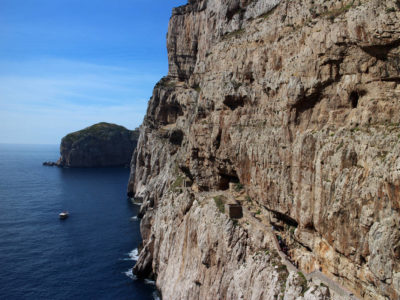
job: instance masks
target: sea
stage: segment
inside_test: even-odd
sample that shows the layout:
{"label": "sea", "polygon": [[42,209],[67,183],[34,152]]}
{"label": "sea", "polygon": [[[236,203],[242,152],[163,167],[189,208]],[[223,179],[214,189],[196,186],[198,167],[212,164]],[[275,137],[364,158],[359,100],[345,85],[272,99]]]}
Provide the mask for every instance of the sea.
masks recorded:
{"label": "sea", "polygon": [[[139,229],[139,221],[136,217],[139,207],[127,199],[126,192],[129,170],[125,168],[62,168],[41,166],[43,161],[57,161],[59,154],[58,145],[12,145],[0,144],[0,299],[137,299],[158,299],[154,282],[137,280],[131,273],[131,269],[135,263],[138,253],[137,248],[141,241]],[[67,210],[70,215],[66,220],[59,220],[59,212]]]}

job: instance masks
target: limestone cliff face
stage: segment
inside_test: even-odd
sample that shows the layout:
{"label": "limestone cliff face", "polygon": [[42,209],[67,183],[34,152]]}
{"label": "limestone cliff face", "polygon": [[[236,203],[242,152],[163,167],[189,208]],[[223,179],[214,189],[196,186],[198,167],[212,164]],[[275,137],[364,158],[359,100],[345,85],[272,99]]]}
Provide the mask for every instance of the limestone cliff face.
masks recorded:
{"label": "limestone cliff face", "polygon": [[233,221],[223,215],[216,217],[217,207],[205,193],[224,193],[230,182],[240,182],[253,205],[261,208],[263,216],[282,230],[292,258],[306,274],[320,268],[325,274],[365,299],[398,299],[400,294],[400,158],[398,149],[400,140],[400,2],[395,0],[326,1],[274,0],[190,0],[187,5],[174,9],[168,31],[169,74],[156,85],[142,128],[137,149],[134,155],[129,192],[143,199],[141,228],[145,244],[135,270],[140,275],[157,275],[157,284],[161,291],[172,299],[191,299],[198,294],[212,298],[274,299],[270,294],[251,294],[257,284],[273,286],[271,279],[256,268],[263,266],[272,272],[268,261],[253,264],[252,259],[257,252],[269,246],[260,242],[263,230],[256,239],[254,226],[247,227],[246,220],[232,227]]}
{"label": "limestone cliff face", "polygon": [[124,166],[129,165],[131,160],[132,154],[136,146],[138,137],[138,130],[131,131],[121,126],[102,122],[91,126],[82,130],[66,135],[61,141],[60,150],[61,157],[56,164],[63,167],[101,167]]}

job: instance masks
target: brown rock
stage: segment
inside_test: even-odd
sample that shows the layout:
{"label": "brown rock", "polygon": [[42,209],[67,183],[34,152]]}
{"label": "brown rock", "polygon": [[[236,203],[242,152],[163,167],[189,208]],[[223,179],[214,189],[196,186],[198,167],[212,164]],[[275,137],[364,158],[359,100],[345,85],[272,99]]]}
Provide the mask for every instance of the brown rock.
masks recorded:
{"label": "brown rock", "polygon": [[[253,227],[246,230],[230,226],[229,220],[217,218],[215,206],[209,203],[188,205],[192,200],[181,182],[191,182],[196,200],[203,192],[229,189],[229,182],[240,181],[251,199],[279,216],[284,224],[298,224],[298,234],[294,235],[296,262],[311,269],[319,265],[326,274],[365,299],[396,299],[400,296],[399,227],[399,206],[400,159],[398,153],[400,130],[400,67],[400,14],[398,1],[321,1],[269,1],[199,0],[174,10],[169,26],[168,39],[169,75],[160,81],[155,88],[143,125],[133,163],[129,191],[144,201],[142,208],[148,218],[144,236],[145,252],[151,251],[152,270],[157,276],[157,285],[165,295],[177,299],[240,299],[272,299],[272,293],[261,294],[261,282],[272,290],[278,287],[275,277],[263,273],[251,257],[262,243],[249,237],[256,234]],[[144,262],[150,254],[142,253],[138,265]]]}

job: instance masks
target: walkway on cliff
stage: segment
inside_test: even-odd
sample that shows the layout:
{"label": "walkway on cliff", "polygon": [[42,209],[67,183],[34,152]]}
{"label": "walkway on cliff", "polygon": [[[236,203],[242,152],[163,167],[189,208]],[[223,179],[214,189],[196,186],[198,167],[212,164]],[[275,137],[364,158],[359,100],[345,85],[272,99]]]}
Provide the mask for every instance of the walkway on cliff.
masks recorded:
{"label": "walkway on cliff", "polygon": [[[329,287],[330,291],[336,294],[344,299],[355,300],[361,300],[351,292],[321,272],[319,271],[314,271],[310,273],[304,273],[304,275],[308,281],[312,281],[314,284],[318,284],[322,283]],[[258,226],[262,226],[270,235],[273,241],[273,245],[281,258],[283,263],[290,271],[298,273],[299,272],[303,272],[296,267],[288,258],[286,254],[280,249],[279,243],[271,225],[257,218],[244,206],[243,209],[243,214],[246,219],[251,220],[253,225]]]}
{"label": "walkway on cliff", "polygon": [[243,196],[238,197],[229,191],[214,191],[210,192],[203,192],[202,194],[204,198],[211,198],[220,195],[225,196],[227,201],[232,203],[239,200],[242,206],[243,212],[243,218],[257,228],[268,233],[273,246],[281,258],[282,262],[287,268],[288,270],[296,273],[301,272],[305,276],[308,281],[312,281],[314,284],[318,285],[322,283],[328,287],[330,291],[344,300],[361,300],[361,298],[357,297],[350,291],[321,272],[319,271],[314,271],[310,273],[305,273],[294,265],[292,263],[284,252],[280,248],[279,243],[270,223],[263,218],[256,217],[254,213],[250,211],[248,207],[245,205],[245,201]]}

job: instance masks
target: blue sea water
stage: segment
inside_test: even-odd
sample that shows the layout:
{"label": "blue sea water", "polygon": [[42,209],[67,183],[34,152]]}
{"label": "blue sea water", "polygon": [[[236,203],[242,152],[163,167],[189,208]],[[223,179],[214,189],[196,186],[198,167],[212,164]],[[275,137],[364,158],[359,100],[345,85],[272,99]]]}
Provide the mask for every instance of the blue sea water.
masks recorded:
{"label": "blue sea water", "polygon": [[[126,272],[130,270],[134,264],[135,248],[140,242],[139,221],[131,218],[137,214],[138,207],[126,199],[126,186],[130,170],[119,168],[93,169],[66,169],[42,166],[42,162],[50,160],[55,161],[58,157],[58,145],[0,145],[0,299],[153,299],[154,286],[128,277]],[[58,213],[64,210],[70,211],[70,217],[63,221],[58,219]]]}

